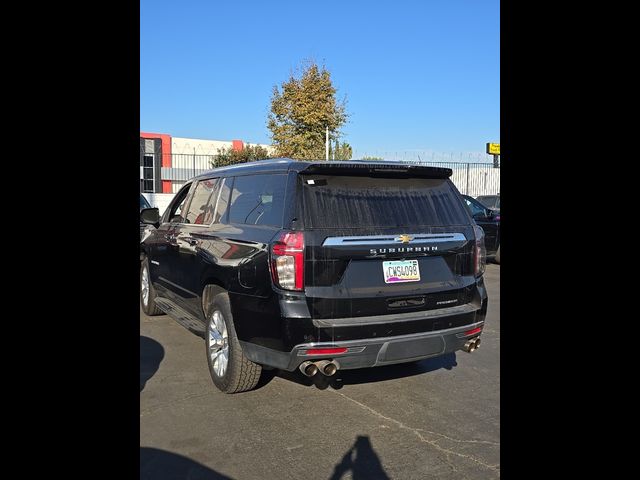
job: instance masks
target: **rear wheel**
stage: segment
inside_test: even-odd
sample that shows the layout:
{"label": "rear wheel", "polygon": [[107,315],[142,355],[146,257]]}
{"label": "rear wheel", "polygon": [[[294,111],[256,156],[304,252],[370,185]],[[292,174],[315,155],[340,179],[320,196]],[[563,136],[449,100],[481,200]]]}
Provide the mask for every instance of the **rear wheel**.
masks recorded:
{"label": "rear wheel", "polygon": [[498,264],[500,264],[500,246],[499,246],[497,251],[495,255],[495,262]]}
{"label": "rear wheel", "polygon": [[140,300],[142,308],[145,314],[149,316],[155,316],[165,313],[159,309],[155,303],[156,293],[150,277],[149,264],[148,258],[145,257],[141,263],[140,280]]}
{"label": "rear wheel", "polygon": [[235,331],[228,295],[224,292],[215,296],[210,306],[207,310],[207,325],[205,338],[207,358],[210,374],[214,383],[218,389],[225,393],[237,393],[253,389],[258,383],[262,370],[261,366],[248,360],[243,352]]}

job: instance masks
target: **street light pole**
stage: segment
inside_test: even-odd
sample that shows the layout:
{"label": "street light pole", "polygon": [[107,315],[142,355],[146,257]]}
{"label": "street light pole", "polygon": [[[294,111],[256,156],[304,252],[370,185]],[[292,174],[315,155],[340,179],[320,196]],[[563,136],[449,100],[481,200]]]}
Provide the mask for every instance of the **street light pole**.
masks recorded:
{"label": "street light pole", "polygon": [[325,153],[326,159],[328,162],[329,158],[329,135],[328,124],[326,127],[326,134],[325,149]]}

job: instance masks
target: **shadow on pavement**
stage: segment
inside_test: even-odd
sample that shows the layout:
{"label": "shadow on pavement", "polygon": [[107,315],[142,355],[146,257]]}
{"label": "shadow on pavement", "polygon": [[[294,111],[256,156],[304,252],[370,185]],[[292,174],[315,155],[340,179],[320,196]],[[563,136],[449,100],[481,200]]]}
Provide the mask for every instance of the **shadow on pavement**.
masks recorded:
{"label": "shadow on pavement", "polygon": [[231,477],[223,475],[201,464],[183,456],[155,448],[140,447],[140,480],[231,480]]}
{"label": "shadow on pavement", "polygon": [[365,436],[357,436],[356,441],[349,451],[345,454],[340,463],[336,465],[330,480],[341,480],[345,474],[351,472],[351,475],[346,477],[355,480],[371,479],[384,480],[390,479],[383,468],[381,463],[370,442],[369,437]]}
{"label": "shadow on pavement", "polygon": [[157,371],[164,356],[164,349],[160,343],[148,337],[140,335],[140,392],[142,392],[147,382]]}
{"label": "shadow on pavement", "polygon": [[263,386],[275,376],[307,386],[315,385],[318,389],[325,389],[330,386],[335,389],[339,389],[346,385],[351,385],[377,382],[419,375],[442,369],[450,370],[457,366],[456,353],[453,352],[416,362],[353,370],[338,371],[333,377],[327,377],[319,373],[310,378],[306,377],[296,369],[292,372],[282,371],[268,371],[262,373],[266,378],[260,382]]}

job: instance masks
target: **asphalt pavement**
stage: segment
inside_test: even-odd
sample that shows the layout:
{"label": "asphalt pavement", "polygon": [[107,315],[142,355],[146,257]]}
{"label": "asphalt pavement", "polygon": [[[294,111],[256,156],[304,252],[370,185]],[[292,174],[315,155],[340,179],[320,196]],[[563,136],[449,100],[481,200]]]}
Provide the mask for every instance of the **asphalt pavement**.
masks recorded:
{"label": "asphalt pavement", "polygon": [[167,316],[149,317],[140,312],[140,439],[141,479],[343,479],[494,479],[500,477],[500,265],[488,264],[485,276],[489,294],[489,308],[480,348],[470,355],[462,351],[417,363],[339,372],[333,381],[314,384],[299,373],[265,372],[257,390],[233,395],[223,394],[214,387],[207,368],[204,341],[188,331]]}

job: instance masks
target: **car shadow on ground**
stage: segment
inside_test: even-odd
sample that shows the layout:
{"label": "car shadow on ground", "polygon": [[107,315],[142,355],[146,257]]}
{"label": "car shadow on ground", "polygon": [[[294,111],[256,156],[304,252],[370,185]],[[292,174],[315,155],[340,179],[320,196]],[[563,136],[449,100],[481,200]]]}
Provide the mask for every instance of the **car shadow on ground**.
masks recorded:
{"label": "car shadow on ground", "polygon": [[160,343],[148,337],[140,335],[140,392],[142,392],[147,382],[157,371],[161,362],[164,357],[164,349]]}
{"label": "car shadow on ground", "polygon": [[325,389],[330,386],[335,389],[339,389],[346,385],[350,385],[379,382],[429,373],[441,369],[450,370],[457,366],[456,353],[453,352],[416,362],[391,365],[362,369],[339,371],[331,378],[319,373],[310,378],[305,376],[298,370],[291,372],[280,370],[263,371],[260,381],[256,388],[264,386],[276,376],[306,386],[314,386],[320,389]]}
{"label": "car shadow on ground", "polygon": [[140,480],[182,480],[186,479],[195,480],[231,480],[231,477],[223,475],[201,464],[181,455],[154,448],[144,447],[140,447]]}

